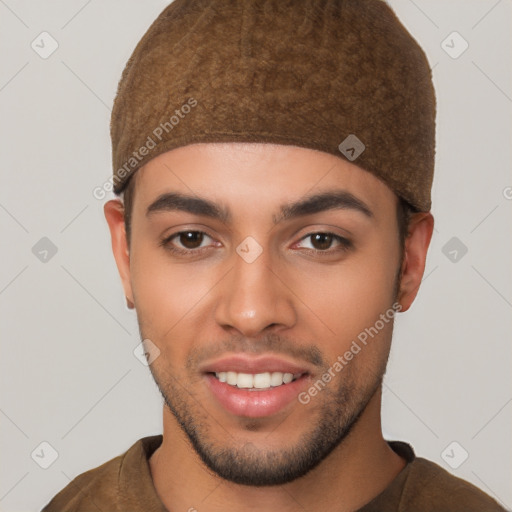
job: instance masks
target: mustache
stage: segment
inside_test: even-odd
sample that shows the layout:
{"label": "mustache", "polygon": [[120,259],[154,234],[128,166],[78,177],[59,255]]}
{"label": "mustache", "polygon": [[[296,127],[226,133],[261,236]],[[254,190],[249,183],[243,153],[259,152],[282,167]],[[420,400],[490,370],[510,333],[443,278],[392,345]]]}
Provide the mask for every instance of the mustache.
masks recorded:
{"label": "mustache", "polygon": [[304,346],[290,340],[276,333],[267,333],[266,335],[256,338],[248,338],[244,336],[236,336],[217,343],[209,343],[201,347],[197,347],[191,350],[187,358],[186,366],[189,370],[200,366],[203,362],[220,357],[227,353],[259,355],[260,354],[272,354],[278,356],[280,355],[290,357],[298,361],[304,361],[318,367],[323,368],[328,366],[317,346],[311,344]]}

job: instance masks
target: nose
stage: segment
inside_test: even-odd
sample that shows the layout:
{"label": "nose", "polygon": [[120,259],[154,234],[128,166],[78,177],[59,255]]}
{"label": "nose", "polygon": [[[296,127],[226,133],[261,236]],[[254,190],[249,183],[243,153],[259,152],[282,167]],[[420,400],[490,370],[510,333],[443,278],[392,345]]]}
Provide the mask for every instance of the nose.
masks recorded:
{"label": "nose", "polygon": [[233,254],[233,266],[231,270],[219,284],[217,291],[217,305],[215,311],[215,319],[218,325],[228,330],[236,329],[240,333],[246,337],[256,337],[266,330],[276,331],[291,327],[295,324],[297,319],[290,285],[276,266],[272,265],[271,256],[268,250],[264,249],[262,253],[252,262],[248,262],[237,253]]}

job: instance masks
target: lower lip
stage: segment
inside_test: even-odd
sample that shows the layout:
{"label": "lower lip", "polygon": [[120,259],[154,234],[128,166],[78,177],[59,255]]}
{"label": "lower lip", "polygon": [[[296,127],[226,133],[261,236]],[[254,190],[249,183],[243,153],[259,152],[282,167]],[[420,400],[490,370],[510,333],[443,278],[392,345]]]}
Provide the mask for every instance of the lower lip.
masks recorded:
{"label": "lower lip", "polygon": [[307,377],[303,376],[287,384],[271,388],[267,390],[250,390],[236,387],[220,381],[212,374],[206,374],[206,381],[209,388],[219,403],[230,413],[239,416],[254,418],[270,416],[279,412],[291,403],[297,400],[297,396],[305,386]]}

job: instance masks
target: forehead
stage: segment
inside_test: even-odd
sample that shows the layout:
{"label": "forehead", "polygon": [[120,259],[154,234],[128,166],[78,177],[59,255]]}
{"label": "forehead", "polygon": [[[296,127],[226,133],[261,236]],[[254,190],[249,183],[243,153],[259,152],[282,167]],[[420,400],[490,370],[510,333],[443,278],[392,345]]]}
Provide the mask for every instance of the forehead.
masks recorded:
{"label": "forehead", "polygon": [[159,196],[173,192],[204,198],[209,198],[224,206],[225,212],[230,213],[238,208],[245,210],[252,206],[251,213],[256,206],[262,211],[272,210],[272,215],[276,213],[276,206],[302,198],[329,191],[343,192],[354,197],[373,211],[396,205],[396,195],[382,180],[352,163],[330,154],[315,150],[293,146],[263,143],[204,143],[184,146],[162,154],[152,160],[136,173],[136,200],[138,208],[148,208]]}

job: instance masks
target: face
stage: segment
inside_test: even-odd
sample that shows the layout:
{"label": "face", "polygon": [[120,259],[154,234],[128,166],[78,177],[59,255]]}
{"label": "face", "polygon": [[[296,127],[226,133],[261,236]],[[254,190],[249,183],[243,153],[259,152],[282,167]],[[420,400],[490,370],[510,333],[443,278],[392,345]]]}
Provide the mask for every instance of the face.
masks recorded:
{"label": "face", "polygon": [[381,180],[336,156],[308,149],[281,145],[224,143],[189,145],[158,156],[137,172],[129,266],[122,275],[126,293],[135,305],[142,339],[151,341],[149,353],[157,347],[160,355],[149,366],[171,413],[204,463],[223,478],[246,485],[275,485],[292,481],[315,467],[344,440],[380,387],[389,351],[392,332],[396,280],[400,258],[396,213],[397,197]]}

